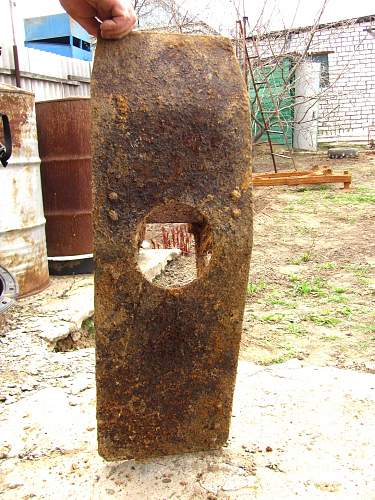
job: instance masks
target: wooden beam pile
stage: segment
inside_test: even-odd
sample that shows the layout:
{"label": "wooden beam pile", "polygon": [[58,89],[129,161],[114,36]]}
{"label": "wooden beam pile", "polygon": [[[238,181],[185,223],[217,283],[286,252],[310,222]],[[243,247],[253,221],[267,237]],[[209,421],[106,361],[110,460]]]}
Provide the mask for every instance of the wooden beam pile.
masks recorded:
{"label": "wooden beam pile", "polygon": [[253,174],[253,187],[275,186],[284,185],[291,186],[325,184],[336,183],[343,183],[346,190],[350,189],[352,180],[352,177],[349,171],[345,171],[341,174],[337,174],[333,173],[331,168],[321,167],[313,167],[313,169],[309,171],[293,171],[273,173],[269,173]]}

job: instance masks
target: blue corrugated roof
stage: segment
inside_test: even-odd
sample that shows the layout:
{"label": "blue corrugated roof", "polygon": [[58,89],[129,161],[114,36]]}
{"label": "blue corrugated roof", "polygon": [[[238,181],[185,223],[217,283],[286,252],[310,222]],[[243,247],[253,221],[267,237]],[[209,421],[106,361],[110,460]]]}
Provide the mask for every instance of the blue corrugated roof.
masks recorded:
{"label": "blue corrugated roof", "polygon": [[25,27],[25,38],[26,42],[32,41],[43,40],[50,38],[73,36],[85,41],[90,42],[90,38],[88,33],[75,21],[65,13],[54,15],[25,19],[24,23]]}

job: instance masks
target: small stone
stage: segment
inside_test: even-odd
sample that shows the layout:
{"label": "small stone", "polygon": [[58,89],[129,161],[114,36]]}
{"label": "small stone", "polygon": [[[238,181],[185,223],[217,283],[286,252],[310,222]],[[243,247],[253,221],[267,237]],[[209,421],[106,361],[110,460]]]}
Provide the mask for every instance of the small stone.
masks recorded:
{"label": "small stone", "polygon": [[11,483],[13,484],[8,484],[8,486],[7,486],[9,490],[11,490],[19,488],[23,486],[23,484],[21,483]]}
{"label": "small stone", "polygon": [[172,479],[170,478],[165,478],[161,481],[164,483],[171,483],[172,481]]}
{"label": "small stone", "polygon": [[6,386],[11,389],[13,389],[17,387],[17,385],[13,383],[9,384]]}
{"label": "small stone", "polygon": [[0,395],[0,402],[5,402],[7,399],[7,397],[2,395]]}
{"label": "small stone", "polygon": [[24,392],[29,392],[33,390],[33,388],[31,386],[27,385],[22,385],[21,387],[21,391]]}
{"label": "small stone", "polygon": [[109,210],[108,213],[109,216],[112,221],[117,222],[119,219],[119,217],[116,211],[113,210]]}
{"label": "small stone", "polygon": [[91,432],[95,430],[95,427],[91,426],[90,426],[85,429],[89,432]]}
{"label": "small stone", "polygon": [[75,331],[77,332],[71,332],[71,337],[74,343],[75,342],[76,342],[81,339],[82,333],[79,331]]}
{"label": "small stone", "polygon": [[0,447],[0,460],[8,458],[9,453],[11,449],[11,445],[7,444],[4,444],[4,445]]}
{"label": "small stone", "polygon": [[268,453],[273,451],[272,447],[268,446],[266,448],[266,452],[268,452]]}
{"label": "small stone", "polygon": [[232,212],[232,216],[235,218],[239,218],[241,215],[241,210],[239,209],[233,209]]}
{"label": "small stone", "polygon": [[236,201],[240,199],[241,197],[242,196],[240,191],[236,190],[234,190],[231,194],[232,199]]}

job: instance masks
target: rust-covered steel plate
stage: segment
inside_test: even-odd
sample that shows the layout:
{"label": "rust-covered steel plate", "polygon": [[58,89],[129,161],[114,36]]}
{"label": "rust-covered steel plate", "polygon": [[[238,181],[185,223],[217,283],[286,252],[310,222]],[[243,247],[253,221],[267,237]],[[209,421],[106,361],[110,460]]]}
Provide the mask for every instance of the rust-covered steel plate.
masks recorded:
{"label": "rust-covered steel plate", "polygon": [[[247,93],[230,41],[224,38],[152,33],[135,33],[118,42],[100,40],[97,47],[92,86],[95,274],[95,310],[97,366],[97,411],[99,452],[106,460],[135,459],[220,448],[228,438],[252,242],[251,163],[250,122]],[[187,223],[195,237],[198,277],[191,284],[178,288],[163,289],[147,281],[138,268],[138,250],[145,226],[149,222]]]}

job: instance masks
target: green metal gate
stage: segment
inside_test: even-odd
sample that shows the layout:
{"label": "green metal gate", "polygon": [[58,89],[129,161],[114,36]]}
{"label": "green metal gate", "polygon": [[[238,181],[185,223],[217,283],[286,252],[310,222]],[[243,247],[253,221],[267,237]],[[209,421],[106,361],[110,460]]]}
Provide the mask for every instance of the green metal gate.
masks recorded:
{"label": "green metal gate", "polygon": [[[292,148],[293,142],[293,131],[295,94],[293,80],[291,74],[293,67],[293,60],[290,58],[284,58],[283,62],[278,64],[273,63],[268,65],[266,64],[261,67],[254,67],[254,76],[265,121],[268,123],[268,127],[272,143],[286,145]],[[249,94],[251,102],[252,113],[255,118],[252,124],[253,137],[255,137],[260,129],[259,122],[264,127],[264,123],[259,105],[256,99],[254,85],[249,76]],[[264,132],[259,141],[267,141],[267,136]]]}

